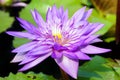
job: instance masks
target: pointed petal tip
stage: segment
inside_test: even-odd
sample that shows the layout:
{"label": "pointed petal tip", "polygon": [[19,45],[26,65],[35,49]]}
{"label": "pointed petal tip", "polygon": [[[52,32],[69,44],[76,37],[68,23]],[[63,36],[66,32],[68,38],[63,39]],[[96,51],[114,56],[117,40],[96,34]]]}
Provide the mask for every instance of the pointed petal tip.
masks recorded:
{"label": "pointed petal tip", "polygon": [[10,32],[12,31],[7,31],[6,34],[10,35]]}
{"label": "pointed petal tip", "polygon": [[90,9],[88,10],[92,12],[93,10],[94,9]]}
{"label": "pointed petal tip", "polygon": [[86,10],[86,6],[85,6],[81,8],[79,9],[81,10]]}
{"label": "pointed petal tip", "polygon": [[14,53],[17,53],[16,49],[14,49],[10,52]]}
{"label": "pointed petal tip", "polygon": [[82,7],[85,8],[86,8],[86,6]]}
{"label": "pointed petal tip", "polygon": [[93,10],[94,9],[90,9],[88,10],[89,16],[92,14]]}
{"label": "pointed petal tip", "polygon": [[82,52],[88,54],[97,54],[106,53],[111,51],[111,49],[102,48],[91,45],[86,46],[85,48],[81,49]]}
{"label": "pointed petal tip", "polygon": [[20,72],[27,71],[22,68],[18,70]]}
{"label": "pointed petal tip", "polygon": [[11,63],[15,63],[16,62],[13,58],[10,62]]}
{"label": "pointed petal tip", "polygon": [[[75,79],[77,78],[78,66],[79,63],[78,60],[73,60],[68,58],[64,56],[63,57],[62,62],[61,59],[55,59],[56,62],[63,71],[64,71],[69,75]],[[71,65],[71,66],[70,67],[70,65]]]}
{"label": "pointed petal tip", "polygon": [[[28,64],[21,61],[18,65],[23,65]],[[29,63],[29,62],[28,61],[28,63]]]}
{"label": "pointed petal tip", "polygon": [[13,6],[14,7],[26,7],[28,5],[26,3],[20,2],[18,3],[13,3],[12,7]]}
{"label": "pointed petal tip", "polygon": [[99,25],[104,26],[106,24],[101,24]]}
{"label": "pointed petal tip", "polygon": [[18,60],[14,58],[14,59],[9,62],[12,63],[17,63],[21,61],[21,60],[18,59]]}
{"label": "pointed petal tip", "polygon": [[77,79],[77,74],[72,74],[74,75],[70,75],[72,78]]}
{"label": "pointed petal tip", "polygon": [[112,50],[110,49],[106,49],[106,52],[110,52]]}
{"label": "pointed petal tip", "polygon": [[16,17],[17,20],[22,24],[24,24],[22,23],[27,21],[19,17]]}
{"label": "pointed petal tip", "polygon": [[[26,71],[29,70],[30,68],[27,67],[23,67],[26,66],[25,64],[22,68],[19,69],[18,71],[22,72],[22,71]],[[32,67],[31,67],[32,68]]]}
{"label": "pointed petal tip", "polygon": [[55,4],[51,7],[53,8],[57,8]]}
{"label": "pointed petal tip", "polygon": [[20,24],[24,24],[23,23],[25,20],[19,17],[16,17],[16,18]]}
{"label": "pointed petal tip", "polygon": [[23,20],[21,18],[17,17],[16,18],[18,21]]}
{"label": "pointed petal tip", "polygon": [[13,36],[15,32],[18,32],[16,31],[7,31],[6,33],[12,36]]}

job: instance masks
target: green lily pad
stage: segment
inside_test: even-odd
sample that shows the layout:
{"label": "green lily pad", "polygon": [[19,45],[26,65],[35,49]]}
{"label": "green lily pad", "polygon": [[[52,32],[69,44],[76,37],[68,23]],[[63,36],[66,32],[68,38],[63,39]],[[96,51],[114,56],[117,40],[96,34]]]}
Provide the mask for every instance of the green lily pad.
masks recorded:
{"label": "green lily pad", "polygon": [[0,11],[0,33],[5,31],[6,30],[10,27],[11,27],[12,23],[13,23],[14,19],[13,17],[10,17],[8,12]]}
{"label": "green lily pad", "polygon": [[[120,79],[120,75],[119,77],[114,70],[113,71],[112,67],[107,64],[108,62],[108,60],[104,58],[99,56],[95,56],[95,58],[94,56],[92,60],[87,62],[81,66],[79,68],[78,76],[78,80],[82,80],[80,79],[85,80],[119,80]],[[110,64],[110,61],[109,62]]]}
{"label": "green lily pad", "polygon": [[46,75],[42,73],[35,74],[37,73],[30,72],[26,74],[22,73],[23,72],[19,72],[16,74],[10,73],[9,76],[4,78],[0,77],[0,80],[14,80],[12,79],[17,80],[56,80],[56,79],[49,75]]}
{"label": "green lily pad", "polygon": [[31,40],[29,40],[25,38],[19,38],[15,37],[13,41],[13,46],[15,47],[17,47],[21,46],[21,45],[26,43],[30,41]]}
{"label": "green lily pad", "polygon": [[105,15],[107,16],[105,17],[101,15],[100,15],[94,8],[91,16],[90,16],[88,20],[91,22],[98,22],[104,24],[104,27],[97,32],[97,34],[103,35],[107,33],[112,26],[115,25],[116,20],[116,16],[112,14]]}

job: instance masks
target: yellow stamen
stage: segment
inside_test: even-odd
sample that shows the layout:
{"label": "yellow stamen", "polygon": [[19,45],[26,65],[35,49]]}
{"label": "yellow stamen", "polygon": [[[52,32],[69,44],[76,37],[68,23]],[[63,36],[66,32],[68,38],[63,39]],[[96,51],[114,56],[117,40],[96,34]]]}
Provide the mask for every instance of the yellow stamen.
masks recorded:
{"label": "yellow stamen", "polygon": [[63,38],[62,37],[61,31],[60,31],[59,27],[53,27],[52,30],[52,34],[53,36],[58,38],[59,39]]}

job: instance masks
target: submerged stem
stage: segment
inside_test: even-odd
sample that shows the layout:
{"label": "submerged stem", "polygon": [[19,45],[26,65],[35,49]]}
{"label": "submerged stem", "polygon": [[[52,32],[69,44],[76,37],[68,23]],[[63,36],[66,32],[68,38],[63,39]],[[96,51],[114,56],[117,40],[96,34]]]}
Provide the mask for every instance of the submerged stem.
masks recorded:
{"label": "submerged stem", "polygon": [[61,80],[70,80],[70,78],[60,67],[60,71],[62,76]]}
{"label": "submerged stem", "polygon": [[116,16],[117,14],[116,25],[116,43],[119,44],[120,44],[120,0],[118,0],[117,5],[117,12]]}

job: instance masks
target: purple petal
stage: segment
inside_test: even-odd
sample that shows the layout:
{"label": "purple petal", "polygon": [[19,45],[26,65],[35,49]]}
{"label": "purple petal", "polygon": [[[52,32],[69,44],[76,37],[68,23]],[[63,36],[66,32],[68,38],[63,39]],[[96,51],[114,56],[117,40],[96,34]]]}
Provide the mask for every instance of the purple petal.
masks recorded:
{"label": "purple petal", "polygon": [[66,23],[68,19],[68,10],[64,11],[64,8],[62,7],[60,7],[58,11],[58,16],[61,20],[62,24],[66,24]]}
{"label": "purple petal", "polygon": [[43,19],[40,14],[39,14],[37,10],[33,10],[35,11],[31,11],[33,17],[36,23],[39,27],[44,27],[45,25],[45,23]]}
{"label": "purple petal", "polygon": [[79,58],[73,53],[75,52],[69,51],[63,51],[62,54],[67,57],[74,60],[77,60]]}
{"label": "purple petal", "polygon": [[25,56],[23,60],[21,60],[23,61],[18,64],[21,65],[26,64],[30,62],[31,62],[39,57],[31,56]]}
{"label": "purple petal", "polygon": [[91,15],[92,11],[92,9],[91,9],[87,11],[86,11],[83,16],[81,20],[87,20],[90,15]]}
{"label": "purple petal", "polygon": [[89,36],[88,39],[86,39],[84,43],[87,44],[88,44],[95,40],[96,39],[98,39],[96,38],[100,36],[98,35],[91,35],[93,36]]}
{"label": "purple petal", "polygon": [[30,33],[34,34],[37,33],[38,35],[39,32],[35,26],[29,22],[20,18],[17,18],[21,24],[20,25],[26,30]]}
{"label": "purple petal", "polygon": [[[54,22],[54,26],[55,24],[59,25],[62,17],[63,16],[59,17],[59,12],[56,6],[57,5],[54,5],[51,10],[52,20]],[[63,14],[63,13],[62,12],[62,14]],[[50,22],[50,24],[51,24],[51,23]]]}
{"label": "purple petal", "polygon": [[24,71],[29,69],[35,66],[40,63],[51,55],[51,53],[48,53],[48,54],[38,57],[37,59],[27,64],[22,68],[18,71]]}
{"label": "purple petal", "polygon": [[57,13],[57,9],[56,5],[53,5],[51,11],[54,15],[55,14]]}
{"label": "purple petal", "polygon": [[98,38],[97,38],[90,43],[90,44],[98,42],[102,42],[102,40]]}
{"label": "purple petal", "polygon": [[24,52],[28,51],[32,49],[36,46],[37,46],[37,42],[33,41],[35,42],[30,42],[23,45],[13,50],[12,52]]}
{"label": "purple petal", "polygon": [[22,2],[20,2],[12,4],[13,7],[23,7],[27,6],[27,4]]}
{"label": "purple petal", "polygon": [[88,54],[94,54],[105,53],[111,51],[110,49],[106,49],[97,47],[90,45],[86,46],[85,48],[81,49],[81,52]]}
{"label": "purple petal", "polygon": [[45,24],[45,23],[42,17],[38,12],[37,10],[33,10],[35,11],[31,11],[33,17],[35,21],[39,27],[43,27]]}
{"label": "purple petal", "polygon": [[88,21],[83,20],[81,21],[80,21],[73,25],[73,27],[79,29],[80,31],[80,29],[88,24]]}
{"label": "purple petal", "polygon": [[55,51],[54,51],[51,56],[53,58],[60,59],[61,58],[63,54],[61,52]]}
{"label": "purple petal", "polygon": [[12,63],[14,63],[22,61],[25,57],[25,53],[17,53],[11,62]]}
{"label": "purple petal", "polygon": [[64,56],[63,57],[62,59],[55,59],[56,62],[60,67],[62,69],[68,74],[72,77],[76,79],[77,77],[78,68],[79,62],[78,60],[73,60],[68,58]]}
{"label": "purple petal", "polygon": [[54,44],[53,49],[58,51],[67,50],[67,48],[63,46],[59,45],[61,44],[55,43]]}
{"label": "purple petal", "polygon": [[30,53],[28,55],[34,56],[47,54],[48,53],[52,51],[51,49],[45,48],[47,49],[42,49],[35,51],[30,51]]}
{"label": "purple petal", "polygon": [[80,31],[80,34],[78,35],[84,35],[82,34],[87,35],[90,31],[92,29],[90,29],[93,25],[93,23],[90,23],[85,26],[83,27],[82,28]]}
{"label": "purple petal", "polygon": [[95,33],[99,30],[105,25],[103,24],[95,23],[93,26],[93,28],[91,32],[88,34],[91,35]]}
{"label": "purple petal", "polygon": [[22,38],[35,39],[37,38],[37,35],[35,35],[25,32],[21,32],[11,31],[7,31],[7,34],[17,37]]}
{"label": "purple petal", "polygon": [[60,18],[64,12],[64,8],[61,6],[59,9],[59,13],[60,17],[59,15]]}
{"label": "purple petal", "polygon": [[74,53],[80,60],[90,60],[91,58],[87,55],[86,54],[79,51],[78,51]]}
{"label": "purple petal", "polygon": [[66,23],[68,19],[68,10],[66,10],[63,15],[61,21],[64,23],[62,24],[66,24]]}
{"label": "purple petal", "polygon": [[82,8],[76,12],[75,13],[72,17],[75,21],[76,22],[80,21],[82,18],[85,12],[86,7],[84,7]]}
{"label": "purple petal", "polygon": [[47,13],[46,17],[46,21],[49,25],[52,24],[53,24],[52,12],[51,11],[49,7]]}

